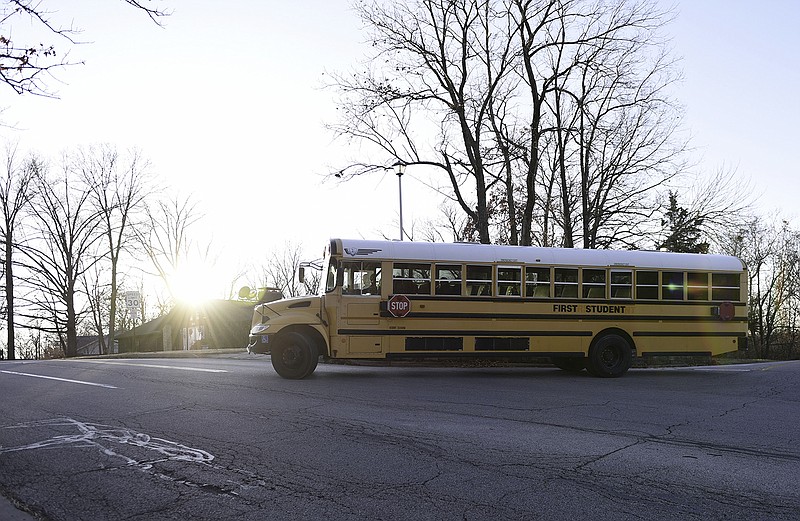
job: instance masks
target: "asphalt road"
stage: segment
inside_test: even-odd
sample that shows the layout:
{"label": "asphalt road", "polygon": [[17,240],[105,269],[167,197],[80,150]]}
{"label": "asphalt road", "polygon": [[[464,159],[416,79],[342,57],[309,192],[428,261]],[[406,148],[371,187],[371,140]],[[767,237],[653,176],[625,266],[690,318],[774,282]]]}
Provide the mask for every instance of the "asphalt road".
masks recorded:
{"label": "asphalt road", "polygon": [[483,520],[490,519],[738,519],[800,519],[800,362],[682,369],[632,370],[620,379],[598,379],[547,368],[460,369],[321,365],[310,379],[286,381],[274,374],[266,356],[231,355],[199,359],[76,360],[0,363],[0,493],[20,503],[39,518],[56,520],[257,519]]}

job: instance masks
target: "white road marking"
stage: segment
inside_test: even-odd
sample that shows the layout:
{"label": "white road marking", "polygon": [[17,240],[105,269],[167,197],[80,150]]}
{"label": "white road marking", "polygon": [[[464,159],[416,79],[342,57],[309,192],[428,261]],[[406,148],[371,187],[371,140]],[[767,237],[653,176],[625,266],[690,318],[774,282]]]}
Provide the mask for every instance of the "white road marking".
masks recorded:
{"label": "white road marking", "polygon": [[173,366],[141,363],[121,362],[109,361],[91,360],[81,360],[78,362],[85,363],[105,364],[112,365],[117,365],[141,367],[164,369],[170,369],[188,371],[206,372],[213,373],[226,373],[229,371],[221,369],[211,369],[182,366]]}
{"label": "white road marking", "polygon": [[[9,447],[0,447],[0,455],[5,453],[59,447],[96,447],[103,455],[120,458],[129,466],[135,466],[145,471],[152,471],[155,462],[172,461],[206,464],[214,460],[214,456],[203,450],[191,447],[161,438],[155,437],[126,428],[78,421],[70,418],[58,418],[51,420],[36,421],[5,427],[7,429],[15,429],[37,427],[45,427],[49,430],[56,427],[74,428],[78,432],[74,434],[61,434],[23,446]],[[162,458],[140,460],[112,449],[113,444],[124,446],[133,446],[157,452]],[[171,480],[175,479],[161,474],[156,474]]]}
{"label": "white road marking", "polygon": [[14,371],[0,370],[0,373],[4,373],[14,375],[30,377],[39,378],[78,384],[94,386],[112,389],[117,389],[118,387],[110,385],[77,380],[68,379],[49,376],[39,375],[27,373],[18,372]]}

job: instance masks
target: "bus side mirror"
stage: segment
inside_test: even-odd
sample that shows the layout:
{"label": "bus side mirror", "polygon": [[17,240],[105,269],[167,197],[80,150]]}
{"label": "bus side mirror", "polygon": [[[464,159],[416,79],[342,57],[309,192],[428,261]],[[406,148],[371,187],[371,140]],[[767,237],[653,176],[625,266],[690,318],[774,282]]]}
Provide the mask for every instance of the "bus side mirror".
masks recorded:
{"label": "bus side mirror", "polygon": [[301,284],[304,283],[304,276],[305,268],[301,266],[298,269],[298,279]]}

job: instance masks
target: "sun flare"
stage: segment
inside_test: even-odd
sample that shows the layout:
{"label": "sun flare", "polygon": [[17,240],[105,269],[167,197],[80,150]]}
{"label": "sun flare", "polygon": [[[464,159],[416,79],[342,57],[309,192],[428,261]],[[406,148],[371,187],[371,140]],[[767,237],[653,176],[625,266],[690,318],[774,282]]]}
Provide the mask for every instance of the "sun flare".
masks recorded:
{"label": "sun flare", "polygon": [[199,305],[216,298],[222,298],[219,289],[223,283],[210,267],[204,266],[187,265],[173,273],[169,278],[169,284],[172,295],[176,302],[183,304],[194,305]]}

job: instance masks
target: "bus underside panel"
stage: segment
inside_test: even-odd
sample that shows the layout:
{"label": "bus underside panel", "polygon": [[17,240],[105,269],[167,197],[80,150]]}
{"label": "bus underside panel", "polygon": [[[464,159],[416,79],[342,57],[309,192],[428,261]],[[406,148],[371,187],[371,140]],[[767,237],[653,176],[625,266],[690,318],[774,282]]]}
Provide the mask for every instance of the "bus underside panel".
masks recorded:
{"label": "bus underside panel", "polygon": [[[502,331],[482,332],[445,330],[440,331],[422,330],[387,330],[383,331],[354,329],[340,330],[338,336],[333,338],[331,355],[335,358],[379,358],[470,357],[521,357],[586,356],[593,340],[602,335],[604,331]],[[641,356],[675,356],[679,355],[696,356],[713,356],[737,350],[741,339],[739,333],[683,333],[664,331],[634,331],[631,339],[635,354]],[[610,327],[609,331],[622,331]]]}
{"label": "bus underside panel", "polygon": [[738,333],[673,333],[660,331],[652,332],[641,332],[633,331],[633,337],[639,356],[655,356],[704,355],[714,356],[738,350],[741,337]]}

